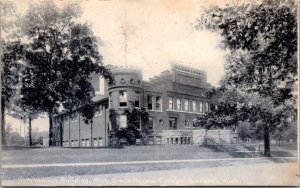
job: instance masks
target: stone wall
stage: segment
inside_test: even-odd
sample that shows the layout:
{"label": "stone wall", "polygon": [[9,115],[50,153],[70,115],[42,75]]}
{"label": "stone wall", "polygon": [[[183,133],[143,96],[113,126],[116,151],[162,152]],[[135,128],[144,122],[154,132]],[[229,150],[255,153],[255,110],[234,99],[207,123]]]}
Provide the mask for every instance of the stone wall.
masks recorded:
{"label": "stone wall", "polygon": [[[164,130],[158,135],[161,136],[162,141],[161,144],[186,144],[203,145],[205,141],[205,137],[206,131],[205,129],[199,129],[195,130]],[[225,142],[230,143],[231,134],[231,130],[208,130],[207,133],[207,137],[217,143],[223,143]],[[171,143],[171,139],[173,140]],[[190,140],[190,141],[187,140],[191,139]]]}
{"label": "stone wall", "polygon": [[192,132],[193,138],[193,144],[199,145],[197,144],[202,145],[204,143],[205,131],[205,129],[201,129],[197,130],[193,130]]}

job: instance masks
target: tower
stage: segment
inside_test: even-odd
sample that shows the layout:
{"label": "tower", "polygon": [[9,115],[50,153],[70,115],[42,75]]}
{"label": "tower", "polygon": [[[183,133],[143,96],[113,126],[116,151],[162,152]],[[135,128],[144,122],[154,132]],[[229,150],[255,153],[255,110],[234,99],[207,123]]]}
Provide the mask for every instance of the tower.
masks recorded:
{"label": "tower", "polygon": [[113,121],[111,117],[110,126],[110,130],[113,130],[127,127],[127,118],[125,114],[125,110],[128,109],[130,110],[134,108],[140,108],[142,105],[142,74],[141,70],[136,68],[130,67],[124,67],[111,67],[111,71],[113,75],[115,80],[114,84],[108,87],[109,97],[109,107],[111,116],[115,116]]}

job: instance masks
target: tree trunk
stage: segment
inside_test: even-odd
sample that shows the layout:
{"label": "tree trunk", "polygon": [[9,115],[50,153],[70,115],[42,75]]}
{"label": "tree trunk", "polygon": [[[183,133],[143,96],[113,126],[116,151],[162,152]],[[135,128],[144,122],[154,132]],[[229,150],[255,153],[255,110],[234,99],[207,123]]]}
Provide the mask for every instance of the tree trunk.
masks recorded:
{"label": "tree trunk", "polygon": [[264,155],[265,157],[269,157],[271,156],[270,151],[270,136],[269,125],[267,124],[264,128]]}
{"label": "tree trunk", "polygon": [[49,122],[49,147],[53,145],[53,124],[52,117],[52,113],[50,113],[48,114]]}
{"label": "tree trunk", "polygon": [[29,146],[32,146],[32,134],[31,121],[32,121],[31,117],[28,118],[29,122],[29,128],[28,132],[29,140]]}
{"label": "tree trunk", "polygon": [[59,127],[60,129],[59,133],[60,131],[60,146],[63,147],[63,124],[64,123],[60,122],[60,127]]}
{"label": "tree trunk", "polygon": [[2,145],[6,145],[5,132],[5,102],[3,96],[1,96],[1,137]]}

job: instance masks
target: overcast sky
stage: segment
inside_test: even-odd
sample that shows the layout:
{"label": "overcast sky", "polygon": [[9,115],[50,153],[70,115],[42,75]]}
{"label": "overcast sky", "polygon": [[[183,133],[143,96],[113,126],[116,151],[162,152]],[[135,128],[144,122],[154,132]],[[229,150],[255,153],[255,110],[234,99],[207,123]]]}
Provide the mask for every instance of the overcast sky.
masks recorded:
{"label": "overcast sky", "polygon": [[[218,47],[220,43],[220,36],[206,31],[197,31],[194,27],[196,20],[199,17],[201,8],[208,6],[208,1],[202,0],[184,0],[186,1],[170,0],[161,1],[159,0],[127,0],[129,1],[121,0],[81,0],[80,4],[83,10],[83,14],[81,20],[90,23],[95,35],[101,38],[102,44],[100,51],[103,56],[103,64],[136,66],[142,69],[144,78],[146,80],[153,76],[157,75],[161,72],[170,68],[170,62],[176,62],[206,71],[209,83],[216,85],[224,73],[224,58],[225,52]],[[48,118],[33,121],[33,126],[38,128],[44,131],[48,130]],[[28,0],[14,0],[17,6],[18,13],[23,14],[28,7]],[[20,122],[7,119],[13,126],[14,130],[20,128]],[[126,28],[127,46],[125,51],[125,41],[124,28]],[[58,6],[62,6],[68,1],[57,1]]]}

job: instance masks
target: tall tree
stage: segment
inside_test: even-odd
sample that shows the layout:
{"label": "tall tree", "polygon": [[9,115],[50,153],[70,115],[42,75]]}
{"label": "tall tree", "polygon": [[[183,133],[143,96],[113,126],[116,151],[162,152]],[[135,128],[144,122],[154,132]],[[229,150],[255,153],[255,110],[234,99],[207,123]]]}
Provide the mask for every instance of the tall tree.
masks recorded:
{"label": "tall tree", "polygon": [[[259,99],[263,99],[269,103],[269,109],[274,108],[274,112],[282,104],[293,96],[293,89],[297,74],[297,64],[296,60],[297,42],[296,5],[291,1],[274,1],[264,0],[261,4],[249,3],[233,6],[228,4],[225,8],[214,7],[205,11],[199,20],[199,29],[204,28],[219,32],[223,37],[223,41],[224,47],[230,50],[227,60],[226,69],[226,84],[233,86],[242,90],[247,93],[257,94]],[[265,149],[264,156],[270,156],[270,130],[279,124],[273,122],[277,115],[267,110],[262,103],[253,103],[258,105],[256,107],[260,114],[254,112],[253,116],[262,118],[263,124]]]}
{"label": "tall tree", "polygon": [[99,42],[87,24],[81,24],[75,19],[79,18],[81,10],[75,3],[66,4],[63,9],[59,9],[53,1],[46,0],[39,3],[31,5],[25,15],[21,18],[20,27],[28,41],[26,50],[25,61],[27,65],[24,72],[22,93],[26,102],[25,104],[34,108],[39,108],[48,114],[49,120],[49,145],[52,146],[52,129],[53,125],[52,120],[53,114],[57,113],[60,106],[69,111],[82,105],[89,104],[94,94],[94,89],[89,81],[90,75],[94,72],[102,75],[111,82],[113,80],[109,71],[102,64],[102,57],[99,53],[97,43]]}
{"label": "tall tree", "polygon": [[[32,121],[40,116],[42,112],[40,108],[34,108],[31,106],[27,106],[26,103],[27,103],[24,99],[22,95],[16,95],[13,99],[11,106],[10,115],[14,117],[15,118],[23,120],[25,123],[28,122],[28,136],[29,146],[33,145],[32,144]],[[25,138],[25,135],[24,136]]]}
{"label": "tall tree", "polygon": [[15,5],[12,1],[8,0],[0,2],[1,14],[1,42],[0,44],[1,48],[0,52],[1,56],[1,141],[4,146],[5,144],[5,113],[7,109],[10,105],[11,99],[16,92],[16,86],[18,83],[19,77],[18,70],[20,67],[19,61],[21,57],[22,53],[22,47],[19,42],[14,42],[8,39],[12,38],[11,34],[13,33],[15,26],[14,22],[16,10],[15,12]]}
{"label": "tall tree", "polygon": [[1,130],[2,144],[5,145],[5,110],[9,109],[10,104],[12,101],[12,97],[16,94],[17,88],[17,86],[19,82],[19,70],[21,66],[20,61],[22,57],[23,51],[23,46],[18,42],[4,42],[4,40],[1,40],[1,60],[2,64],[1,75]]}

